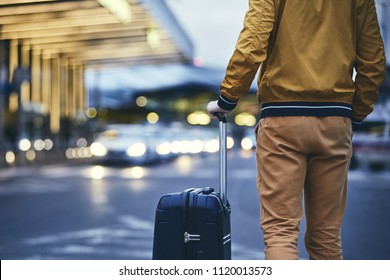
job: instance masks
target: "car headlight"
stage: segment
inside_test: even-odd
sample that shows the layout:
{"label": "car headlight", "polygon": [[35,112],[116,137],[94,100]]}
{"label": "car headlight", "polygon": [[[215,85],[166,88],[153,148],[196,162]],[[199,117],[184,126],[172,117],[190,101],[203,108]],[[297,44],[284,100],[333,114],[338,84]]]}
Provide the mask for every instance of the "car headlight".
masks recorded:
{"label": "car headlight", "polygon": [[29,150],[30,149],[32,145],[30,140],[26,139],[21,139],[19,142],[19,148],[21,151],[25,151],[25,152]]}
{"label": "car headlight", "polygon": [[159,144],[156,149],[156,152],[160,155],[167,155],[172,152],[172,146],[169,142],[165,142],[160,144]]}
{"label": "car headlight", "polygon": [[251,139],[247,137],[243,139],[242,139],[241,143],[241,147],[245,150],[251,150],[253,147],[253,143]]}
{"label": "car headlight", "polygon": [[93,142],[90,148],[91,153],[95,156],[105,156],[107,153],[107,149],[103,144],[98,142]]}
{"label": "car headlight", "polygon": [[227,139],[227,149],[231,149],[233,148],[235,143],[234,144],[234,139],[232,137],[228,136]]}
{"label": "car headlight", "polygon": [[143,143],[136,143],[128,148],[127,151],[126,150],[128,156],[133,157],[138,157],[143,156],[146,152],[147,148],[145,144]]}
{"label": "car headlight", "polygon": [[210,153],[214,153],[218,151],[219,149],[219,141],[217,139],[214,139],[207,141],[205,145],[205,150]]}

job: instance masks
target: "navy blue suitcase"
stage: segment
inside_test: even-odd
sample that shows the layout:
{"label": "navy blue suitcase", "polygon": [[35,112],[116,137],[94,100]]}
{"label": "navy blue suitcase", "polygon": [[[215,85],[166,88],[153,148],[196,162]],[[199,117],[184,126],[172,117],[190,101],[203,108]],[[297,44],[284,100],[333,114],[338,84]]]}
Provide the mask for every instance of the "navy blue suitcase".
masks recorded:
{"label": "navy blue suitcase", "polygon": [[220,193],[215,192],[213,188],[192,188],[181,192],[168,194],[161,197],[156,210],[153,246],[153,259],[158,260],[192,260],[196,259],[215,260],[231,259],[231,246],[230,207],[226,195],[226,117],[219,114],[220,126]]}

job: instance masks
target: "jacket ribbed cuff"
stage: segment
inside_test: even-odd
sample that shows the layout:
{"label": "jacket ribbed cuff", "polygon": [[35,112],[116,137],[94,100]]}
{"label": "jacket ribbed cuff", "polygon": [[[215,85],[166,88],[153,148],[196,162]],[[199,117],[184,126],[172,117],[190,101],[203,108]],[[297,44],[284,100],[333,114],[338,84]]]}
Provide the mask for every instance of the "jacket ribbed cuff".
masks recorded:
{"label": "jacket ribbed cuff", "polygon": [[353,118],[351,119],[352,123],[352,127],[353,131],[355,131],[359,130],[360,126],[361,128],[362,123],[363,122]]}
{"label": "jacket ribbed cuff", "polygon": [[231,111],[232,110],[237,106],[238,100],[234,101],[234,100],[229,99],[221,94],[219,97],[218,102],[219,103],[217,103],[219,107],[225,110]]}

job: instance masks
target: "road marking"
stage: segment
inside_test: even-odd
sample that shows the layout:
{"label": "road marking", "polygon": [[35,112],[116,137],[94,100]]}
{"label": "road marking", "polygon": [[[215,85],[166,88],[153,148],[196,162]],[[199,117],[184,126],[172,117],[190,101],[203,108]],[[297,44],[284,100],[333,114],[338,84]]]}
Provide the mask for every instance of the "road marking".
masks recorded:
{"label": "road marking", "polygon": [[48,185],[41,182],[42,183],[30,183],[32,184],[21,183],[9,185],[8,186],[2,185],[0,188],[0,195],[4,195],[25,194],[39,194],[55,192],[64,192],[69,190],[69,188],[66,184],[58,183]]}
{"label": "road marking", "polygon": [[44,256],[45,259],[56,259],[60,258],[67,259],[81,258],[92,259],[100,258],[109,259],[121,259],[125,258],[134,259],[151,259],[153,231],[154,223],[131,215],[126,215],[118,217],[114,225],[84,230],[79,230],[25,239],[24,244],[30,248],[26,251],[36,252],[29,258],[34,258]]}
{"label": "road marking", "polygon": [[[24,240],[23,247],[27,252],[32,252],[31,256],[24,256],[28,259],[122,259],[147,260],[152,258],[154,222],[130,215],[118,216],[114,225],[98,228],[79,230],[48,235]],[[248,247],[233,241],[232,248],[232,255],[233,259],[241,260],[248,259],[260,259],[264,258],[264,254],[261,250]]]}

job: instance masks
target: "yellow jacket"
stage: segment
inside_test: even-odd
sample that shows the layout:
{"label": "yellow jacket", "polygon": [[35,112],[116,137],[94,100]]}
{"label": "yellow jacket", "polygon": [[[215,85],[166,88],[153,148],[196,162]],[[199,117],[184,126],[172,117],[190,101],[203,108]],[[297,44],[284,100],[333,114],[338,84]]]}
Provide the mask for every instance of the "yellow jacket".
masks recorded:
{"label": "yellow jacket", "polygon": [[[378,97],[378,88],[385,77],[386,63],[383,43],[380,33],[374,0],[287,0],[281,15],[280,0],[249,0],[249,8],[245,17],[244,27],[239,36],[235,51],[231,58],[226,71],[226,75],[221,85],[221,94],[217,104],[224,109],[233,110],[239,98],[246,94],[260,66],[262,67],[258,82],[258,99],[262,107],[261,118],[271,116],[294,116],[298,115],[319,116],[346,116],[359,123],[373,110],[373,105]],[[267,51],[270,35],[279,16],[280,21],[273,49]],[[353,68],[358,73],[353,81]]]}

